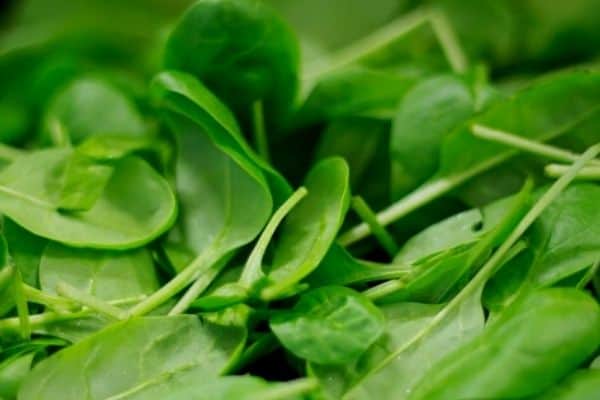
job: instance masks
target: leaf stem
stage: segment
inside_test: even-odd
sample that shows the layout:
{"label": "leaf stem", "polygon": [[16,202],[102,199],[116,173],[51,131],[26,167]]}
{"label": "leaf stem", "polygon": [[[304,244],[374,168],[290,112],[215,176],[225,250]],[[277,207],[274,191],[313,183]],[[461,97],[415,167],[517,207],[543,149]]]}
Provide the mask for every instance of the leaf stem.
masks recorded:
{"label": "leaf stem", "polygon": [[[581,169],[577,175],[577,179],[586,180],[600,180],[600,166],[592,165],[594,166],[587,166]],[[548,164],[545,168],[546,175],[553,178],[557,178],[561,176],[568,170],[569,166],[560,164]]]}
{"label": "leaf stem", "polygon": [[59,282],[56,287],[56,291],[62,296],[74,301],[112,319],[121,320],[129,318],[129,313],[109,303],[99,299],[64,282]]}
{"label": "leaf stem", "polygon": [[394,279],[377,285],[370,288],[362,292],[363,296],[364,295],[372,301],[376,302],[377,300],[387,296],[400,290],[406,286],[403,281],[398,279]]}
{"label": "leaf stem", "polygon": [[441,10],[435,9],[431,9],[429,18],[432,28],[449,64],[454,72],[460,74],[466,72],[468,65],[467,58],[464,51],[461,46],[456,34],[446,16]]}
{"label": "leaf stem", "polygon": [[268,140],[265,124],[263,101],[257,99],[252,105],[252,115],[253,129],[255,144],[258,154],[260,154],[264,160],[268,162],[270,159]]}
{"label": "leaf stem", "polygon": [[[456,185],[452,179],[440,178],[427,182],[417,189],[377,214],[377,220],[381,226],[385,226],[394,221],[406,215],[445,193],[451,189]],[[362,223],[346,232],[339,237],[338,241],[342,246],[347,246],[356,242],[367,236],[371,233],[368,223]]]}
{"label": "leaf stem", "polygon": [[176,315],[183,313],[198,297],[201,294],[207,289],[225,266],[226,262],[221,262],[214,265],[205,272],[199,276],[182,297],[170,311],[168,314],[169,316]]}
{"label": "leaf stem", "polygon": [[[477,124],[475,124],[470,128],[473,135],[482,139],[506,145],[519,150],[558,161],[571,163],[577,160],[580,155],[558,147],[543,143],[530,140],[522,137],[515,134],[500,130]],[[596,165],[600,166],[600,160],[591,160],[590,164]]]}
{"label": "leaf stem", "polygon": [[525,215],[512,231],[508,237],[493,254],[469,283],[433,318],[429,324],[419,331],[409,340],[379,363],[369,374],[376,372],[397,358],[399,354],[405,351],[424,337],[435,327],[454,309],[459,306],[466,297],[482,288],[483,284],[493,275],[513,246],[539,216],[564,190],[574,179],[581,168],[590,160],[597,156],[600,151],[600,145],[595,145],[586,150],[583,154],[562,177],[557,180],[538,200]]}
{"label": "leaf stem", "polygon": [[184,269],[166,284],[144,300],[130,309],[130,316],[139,316],[147,314],[177,294],[201,275],[206,272],[206,270],[212,266],[215,261],[216,255],[212,247],[209,247],[201,253]]}
{"label": "leaf stem", "polygon": [[375,237],[390,256],[394,257],[400,249],[391,235],[378,221],[376,215],[360,195],[352,198],[352,208],[369,227]]}
{"label": "leaf stem", "polygon": [[22,288],[23,288],[23,292],[29,302],[43,305],[52,309],[56,311],[64,311],[69,310],[75,307],[77,303],[69,299],[62,297],[54,296],[29,285],[23,283]]}
{"label": "leaf stem", "polygon": [[593,278],[596,274],[600,266],[600,259],[599,259],[587,270],[585,274],[581,279],[576,286],[577,289],[584,289],[587,284],[592,281]]}
{"label": "leaf stem", "polygon": [[29,340],[31,336],[31,327],[29,321],[29,311],[27,301],[23,291],[23,287],[21,274],[19,269],[15,268],[13,277],[13,281],[14,295],[17,312],[20,323],[20,327],[21,335],[23,339]]}
{"label": "leaf stem", "polygon": [[318,381],[314,378],[303,378],[288,382],[271,385],[271,387],[261,392],[261,400],[283,400],[297,397],[304,394],[311,392],[317,389],[319,385]]}
{"label": "leaf stem", "polygon": [[278,208],[269,221],[260,236],[247,260],[238,283],[248,288],[264,276],[262,269],[262,261],[267,248],[277,228],[288,213],[308,194],[308,190],[304,187],[300,187]]}

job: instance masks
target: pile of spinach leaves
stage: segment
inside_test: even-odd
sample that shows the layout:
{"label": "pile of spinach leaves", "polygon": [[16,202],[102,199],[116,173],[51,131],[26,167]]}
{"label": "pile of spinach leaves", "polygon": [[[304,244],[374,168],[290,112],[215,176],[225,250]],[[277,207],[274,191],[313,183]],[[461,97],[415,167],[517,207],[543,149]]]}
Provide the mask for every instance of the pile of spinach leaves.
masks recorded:
{"label": "pile of spinach leaves", "polygon": [[536,0],[338,0],[324,1],[198,0],[89,0],[73,2],[26,0],[0,4],[0,400],[251,399],[369,400],[524,399],[588,400],[600,396],[600,25],[598,0],[576,0],[565,3]]}

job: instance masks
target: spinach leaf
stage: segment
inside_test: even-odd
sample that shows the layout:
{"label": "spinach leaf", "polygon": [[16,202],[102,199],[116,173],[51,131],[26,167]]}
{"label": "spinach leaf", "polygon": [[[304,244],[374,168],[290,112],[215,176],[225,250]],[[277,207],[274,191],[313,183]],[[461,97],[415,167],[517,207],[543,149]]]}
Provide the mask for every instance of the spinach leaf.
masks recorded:
{"label": "spinach leaf", "polygon": [[86,249],[74,249],[55,243],[50,243],[45,249],[40,263],[39,272],[40,285],[43,290],[52,294],[56,294],[56,287],[59,283],[63,282],[103,300],[121,300],[150,294],[158,289],[159,285],[151,256],[148,250],[142,248],[125,252],[116,252]]}
{"label": "spinach leaf", "polygon": [[[483,334],[474,340],[449,354],[416,386],[409,399],[424,399],[475,398],[485,396],[497,398],[519,398],[537,394],[563,377],[596,350],[600,341],[600,307],[591,297],[574,289],[553,288],[533,292],[508,308],[494,321],[487,326]],[[498,379],[498,371],[502,371],[502,379]]]}
{"label": "spinach leaf", "polygon": [[[435,174],[439,166],[439,152],[445,136],[492,101],[492,89],[484,84],[472,84],[465,79],[451,75],[441,75],[426,80],[411,88],[402,99],[394,118],[390,142],[390,149],[392,161],[393,195],[396,198],[415,188]],[[419,157],[413,156],[420,153]]]}
{"label": "spinach leaf", "polygon": [[33,360],[35,353],[28,353],[30,354],[21,355],[3,360],[0,364],[0,395],[2,399],[16,399],[18,390],[22,382],[30,371],[32,366]]}
{"label": "spinach leaf", "polygon": [[600,369],[585,369],[576,371],[550,389],[535,397],[536,400],[548,399],[549,400],[583,400],[590,399],[597,395],[600,391]]}
{"label": "spinach leaf", "polygon": [[[161,177],[145,162],[135,157],[127,157],[117,163],[115,170],[102,195],[90,210],[78,213],[63,213],[58,210],[57,196],[63,169],[72,152],[68,149],[48,149],[34,152],[19,158],[0,173],[0,211],[34,234],[75,247],[88,247],[118,249],[137,247],[153,240],[170,227],[176,215],[176,206],[174,196],[167,182]],[[133,179],[137,185],[129,184]]]}
{"label": "spinach leaf", "polygon": [[384,315],[369,300],[358,293],[346,288],[337,286],[326,286],[304,293],[294,307],[290,310],[276,315],[270,321],[271,329],[286,348],[299,357],[317,364],[335,365],[348,363],[355,360],[380,337],[384,329]]}
{"label": "spinach leaf", "polygon": [[284,22],[267,6],[257,0],[209,0],[197,2],[184,15],[171,34],[165,48],[165,63],[167,67],[190,72],[199,78],[243,120],[247,120],[253,103],[259,101],[264,102],[264,109],[271,111],[266,116],[271,123],[281,123],[293,105],[298,84],[299,49],[294,34]]}
{"label": "spinach leaf", "polygon": [[320,162],[311,169],[303,183],[309,194],[291,211],[282,225],[279,239],[273,249],[273,260],[266,274],[264,281],[260,282],[260,297],[266,300],[272,300],[282,296],[316,268],[333,242],[349,206],[350,199],[349,186],[349,171],[348,166],[342,158],[330,158]]}
{"label": "spinach leaf", "polygon": [[47,240],[32,234],[18,225],[8,218],[3,218],[3,231],[9,250],[11,256],[15,265],[20,271],[24,282],[34,287],[38,287],[38,273],[39,265],[42,253],[47,244]]}
{"label": "spinach leaf", "polygon": [[138,136],[144,135],[148,131],[141,116],[131,101],[119,91],[105,82],[91,78],[82,78],[74,81],[56,95],[48,107],[44,122],[46,133],[52,142],[61,145],[68,143],[79,143],[90,136],[102,134],[118,134]]}
{"label": "spinach leaf", "polygon": [[353,257],[349,252],[339,245],[334,243],[330,248],[317,268],[306,278],[306,282],[312,287],[317,287],[329,285],[351,285],[379,281],[385,281],[391,279],[404,279],[411,275],[413,269],[409,265],[397,263],[388,265],[362,260]]}
{"label": "spinach leaf", "polygon": [[176,379],[179,374],[193,374],[199,380],[215,377],[227,371],[228,366],[240,351],[244,341],[244,333],[239,329],[200,323],[195,316],[178,316],[174,317],[150,317],[133,319],[115,324],[66,349],[62,350],[38,364],[23,382],[19,394],[19,400],[58,398],[80,400],[82,395],[90,399],[126,398],[150,387],[158,387],[170,379]]}

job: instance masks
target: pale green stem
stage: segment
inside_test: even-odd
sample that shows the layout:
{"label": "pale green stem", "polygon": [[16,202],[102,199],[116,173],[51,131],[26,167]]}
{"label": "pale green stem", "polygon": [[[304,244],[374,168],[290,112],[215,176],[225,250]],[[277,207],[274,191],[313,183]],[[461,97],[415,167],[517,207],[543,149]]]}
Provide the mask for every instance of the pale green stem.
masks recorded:
{"label": "pale green stem", "polygon": [[[33,330],[51,323],[82,318],[92,315],[92,311],[89,310],[79,311],[79,312],[64,314],[52,312],[41,313],[41,314],[30,315],[28,319],[30,325]],[[0,331],[9,330],[19,330],[20,325],[20,321],[18,317],[0,319]]]}
{"label": "pale green stem", "polygon": [[595,145],[588,149],[573,165],[570,170],[555,182],[539,199],[520,221],[508,237],[493,254],[470,282],[432,319],[430,323],[402,346],[387,357],[374,369],[370,373],[374,372],[382,368],[424,337],[446,317],[449,313],[460,305],[464,299],[482,288],[483,284],[493,275],[513,246],[539,216],[564,190],[574,179],[581,168],[590,160],[597,156],[600,151],[600,145]]}
{"label": "pale green stem", "polygon": [[65,298],[52,295],[44,292],[34,287],[30,286],[26,284],[22,284],[23,292],[29,302],[40,304],[50,308],[57,311],[64,311],[72,309],[78,305],[77,303]]}
{"label": "pale green stem", "polygon": [[352,200],[352,207],[362,220],[367,223],[372,233],[386,251],[391,257],[395,256],[399,250],[399,248],[391,234],[377,221],[377,216],[368,205],[361,196],[355,196]]}
{"label": "pale green stem", "polygon": [[[571,163],[578,159],[580,155],[558,147],[524,138],[515,134],[481,125],[476,124],[471,127],[473,135],[479,138],[495,142],[526,152],[551,159],[559,161]],[[600,160],[591,160],[589,164],[600,165]]]}
{"label": "pale green stem", "polygon": [[357,41],[335,53],[328,61],[318,60],[307,67],[303,75],[303,91],[307,92],[312,88],[312,84],[322,76],[337,70],[358,60],[394,41],[407,33],[416,29],[429,21],[429,13],[422,10],[418,10],[401,17],[369,35]]}
{"label": "pale green stem", "polygon": [[[600,180],[600,167],[598,167],[594,166],[587,166],[581,169],[577,175],[577,179],[586,180]],[[557,178],[563,175],[567,171],[569,167],[568,165],[554,164],[550,164],[545,167],[545,171],[546,175],[553,178]]]}
{"label": "pale green stem", "polygon": [[204,273],[198,277],[194,283],[190,287],[183,296],[170,311],[167,315],[177,315],[185,312],[190,305],[205,291],[218,275],[227,263],[217,263]]}
{"label": "pale green stem", "polygon": [[374,302],[380,299],[398,291],[405,287],[405,283],[401,280],[391,280],[372,287],[362,292],[362,294],[369,298],[370,300]]}
{"label": "pale green stem", "polygon": [[56,287],[57,293],[64,297],[76,302],[112,319],[120,320],[127,319],[129,316],[128,312],[117,307],[109,303],[99,299],[64,282],[59,282]]}
{"label": "pale green stem", "polygon": [[264,254],[277,228],[285,217],[308,193],[306,187],[300,187],[280,206],[272,216],[259,238],[246,262],[240,278],[239,283],[248,288],[253,284],[264,276],[262,270],[262,262]]}
{"label": "pale green stem", "polygon": [[432,9],[430,15],[431,26],[452,69],[456,73],[465,73],[468,67],[468,62],[465,53],[460,44],[456,34],[444,13],[436,9]]}
{"label": "pale green stem", "polygon": [[211,246],[195,258],[190,264],[170,281],[143,301],[130,309],[130,315],[135,316],[139,316],[144,315],[150,312],[173,297],[196,279],[212,266],[217,256]]}
{"label": "pale green stem", "polygon": [[585,274],[581,279],[576,286],[577,289],[583,289],[593,278],[596,274],[600,266],[600,259],[599,259],[587,270]]}
{"label": "pale green stem", "polygon": [[261,392],[260,400],[285,400],[298,397],[304,394],[306,394],[315,390],[319,387],[318,381],[314,378],[303,378],[288,382],[275,384],[271,387]]}
{"label": "pale green stem", "polygon": [[22,280],[21,274],[19,269],[15,267],[15,272],[13,278],[13,285],[15,301],[18,317],[20,321],[20,329],[22,338],[28,340],[31,336],[31,327],[29,321],[29,311],[28,307],[27,300],[23,291]]}
{"label": "pale green stem", "polygon": [[258,100],[253,103],[252,108],[253,129],[255,144],[258,154],[261,155],[264,160],[268,162],[270,159],[268,140],[265,123],[263,101]]}

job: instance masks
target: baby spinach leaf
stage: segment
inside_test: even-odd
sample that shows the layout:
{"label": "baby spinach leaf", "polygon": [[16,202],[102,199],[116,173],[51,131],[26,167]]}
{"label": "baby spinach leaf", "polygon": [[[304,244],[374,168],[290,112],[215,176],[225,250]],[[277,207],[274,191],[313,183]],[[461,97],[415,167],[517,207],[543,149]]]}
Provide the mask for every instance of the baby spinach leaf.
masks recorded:
{"label": "baby spinach leaf", "polygon": [[[600,307],[591,297],[575,289],[559,289],[553,288],[533,292],[504,311],[499,318],[488,325],[482,335],[448,355],[434,367],[407,398],[413,400],[422,399],[433,400],[437,399],[491,397],[496,398],[518,398],[538,394],[566,375],[596,350],[600,341]],[[498,379],[498,371],[502,371],[502,379]]]}
{"label": "baby spinach leaf", "polygon": [[17,393],[22,382],[30,371],[32,366],[33,360],[35,353],[28,353],[30,354],[20,355],[3,360],[0,364],[0,398],[5,399],[17,399]]}
{"label": "baby spinach leaf", "polygon": [[353,290],[338,286],[326,286],[304,293],[292,309],[275,315],[270,321],[270,327],[284,347],[299,357],[318,364],[335,365],[348,363],[355,360],[380,337],[384,329],[384,315],[369,300]]}
{"label": "baby spinach leaf", "polygon": [[167,67],[190,72],[199,78],[239,116],[247,117],[254,101],[263,101],[265,110],[271,111],[266,115],[269,121],[282,122],[282,118],[289,112],[294,101],[298,84],[299,49],[294,34],[285,23],[268,6],[257,0],[210,0],[197,2],[184,15],[171,34],[165,48],[165,63]]}
{"label": "baby spinach leaf", "polygon": [[329,249],[319,265],[305,280],[312,287],[317,287],[329,285],[349,285],[394,279],[403,279],[409,276],[412,272],[412,268],[408,265],[396,263],[388,265],[362,260],[355,258],[346,250],[341,246],[334,243]]}
{"label": "baby spinach leaf", "polygon": [[[125,249],[139,246],[149,242],[169,228],[175,218],[176,208],[174,196],[167,182],[161,177],[145,162],[135,157],[127,157],[117,163],[113,174],[102,195],[90,210],[78,213],[63,213],[58,210],[58,190],[63,169],[72,152],[68,149],[50,149],[34,152],[19,158],[0,173],[0,211],[34,234],[75,247],[88,247],[118,249]],[[130,185],[133,180],[137,185]]]}
{"label": "baby spinach leaf", "polygon": [[260,378],[248,375],[242,376],[226,376],[214,378],[209,381],[199,378],[196,371],[179,373],[162,384],[143,389],[138,392],[123,398],[129,400],[186,400],[190,399],[199,400],[261,400],[265,399],[274,400],[300,400],[304,398],[302,395],[313,391],[315,387],[315,382],[309,379],[305,379],[287,382],[269,383]]}
{"label": "baby spinach leaf", "polygon": [[139,136],[144,134],[148,131],[140,115],[131,101],[118,90],[107,83],[93,78],[81,78],[72,82],[56,95],[49,106],[45,118],[45,129],[52,142],[57,144],[70,143],[79,143],[91,136],[101,134],[118,134]]}
{"label": "baby spinach leaf", "polygon": [[103,300],[119,300],[133,298],[142,295],[148,295],[158,289],[159,285],[151,256],[148,250],[143,248],[124,252],[116,252],[103,250],[75,249],[51,242],[46,248],[41,259],[39,270],[40,284],[42,290],[52,294],[56,294],[56,287],[59,283],[63,282]]}
{"label": "baby spinach leaf", "polygon": [[227,153],[238,162],[251,165],[263,172],[267,180],[276,204],[282,203],[292,193],[289,185],[280,174],[257,155],[247,144],[234,117],[227,107],[199,81],[191,75],[175,71],[161,72],[154,80],[152,84],[152,95],[160,108],[185,117],[197,124],[204,134],[209,136],[219,149]]}
{"label": "baby spinach leaf", "polygon": [[600,393],[600,369],[591,369],[578,370],[573,373],[548,390],[542,393],[542,394],[533,398],[536,400],[583,400],[590,399]]}
{"label": "baby spinach leaf", "polygon": [[20,271],[24,282],[34,287],[38,287],[38,273],[39,265],[42,253],[47,244],[47,240],[41,237],[34,235],[17,224],[8,218],[3,218],[3,232],[12,258],[15,265]]}
{"label": "baby spinach leaf", "polygon": [[194,316],[136,318],[115,324],[80,342],[55,354],[38,364],[23,382],[19,395],[20,400],[46,399],[55,398],[80,400],[82,396],[91,400],[133,397],[137,393],[152,387],[158,387],[171,379],[176,379],[179,374],[193,374],[199,380],[211,379],[227,371],[228,366],[241,350],[244,340],[244,332],[236,328],[227,328],[209,324],[203,324]]}
{"label": "baby spinach leaf", "polygon": [[[395,198],[413,189],[435,174],[439,166],[439,153],[444,137],[460,124],[475,114],[482,105],[478,104],[479,95],[464,78],[448,75],[441,75],[426,80],[411,88],[402,99],[393,122],[390,144],[390,148],[392,163],[392,172],[393,192]],[[484,105],[490,100],[483,100]]]}
{"label": "baby spinach leaf", "polygon": [[308,190],[308,194],[289,214],[282,225],[279,239],[273,249],[273,260],[267,272],[265,282],[261,283],[260,295],[263,299],[270,300],[277,298],[313,271],[319,264],[333,242],[349,206],[350,199],[349,186],[349,171],[348,166],[342,158],[330,158],[320,162],[311,169],[306,178],[303,185]]}
{"label": "baby spinach leaf", "polygon": [[537,254],[530,278],[536,286],[549,286],[588,267],[600,258],[600,216],[596,209],[600,201],[600,186],[588,184],[577,184],[568,189],[541,215],[539,220],[533,225],[531,233],[531,247]]}

